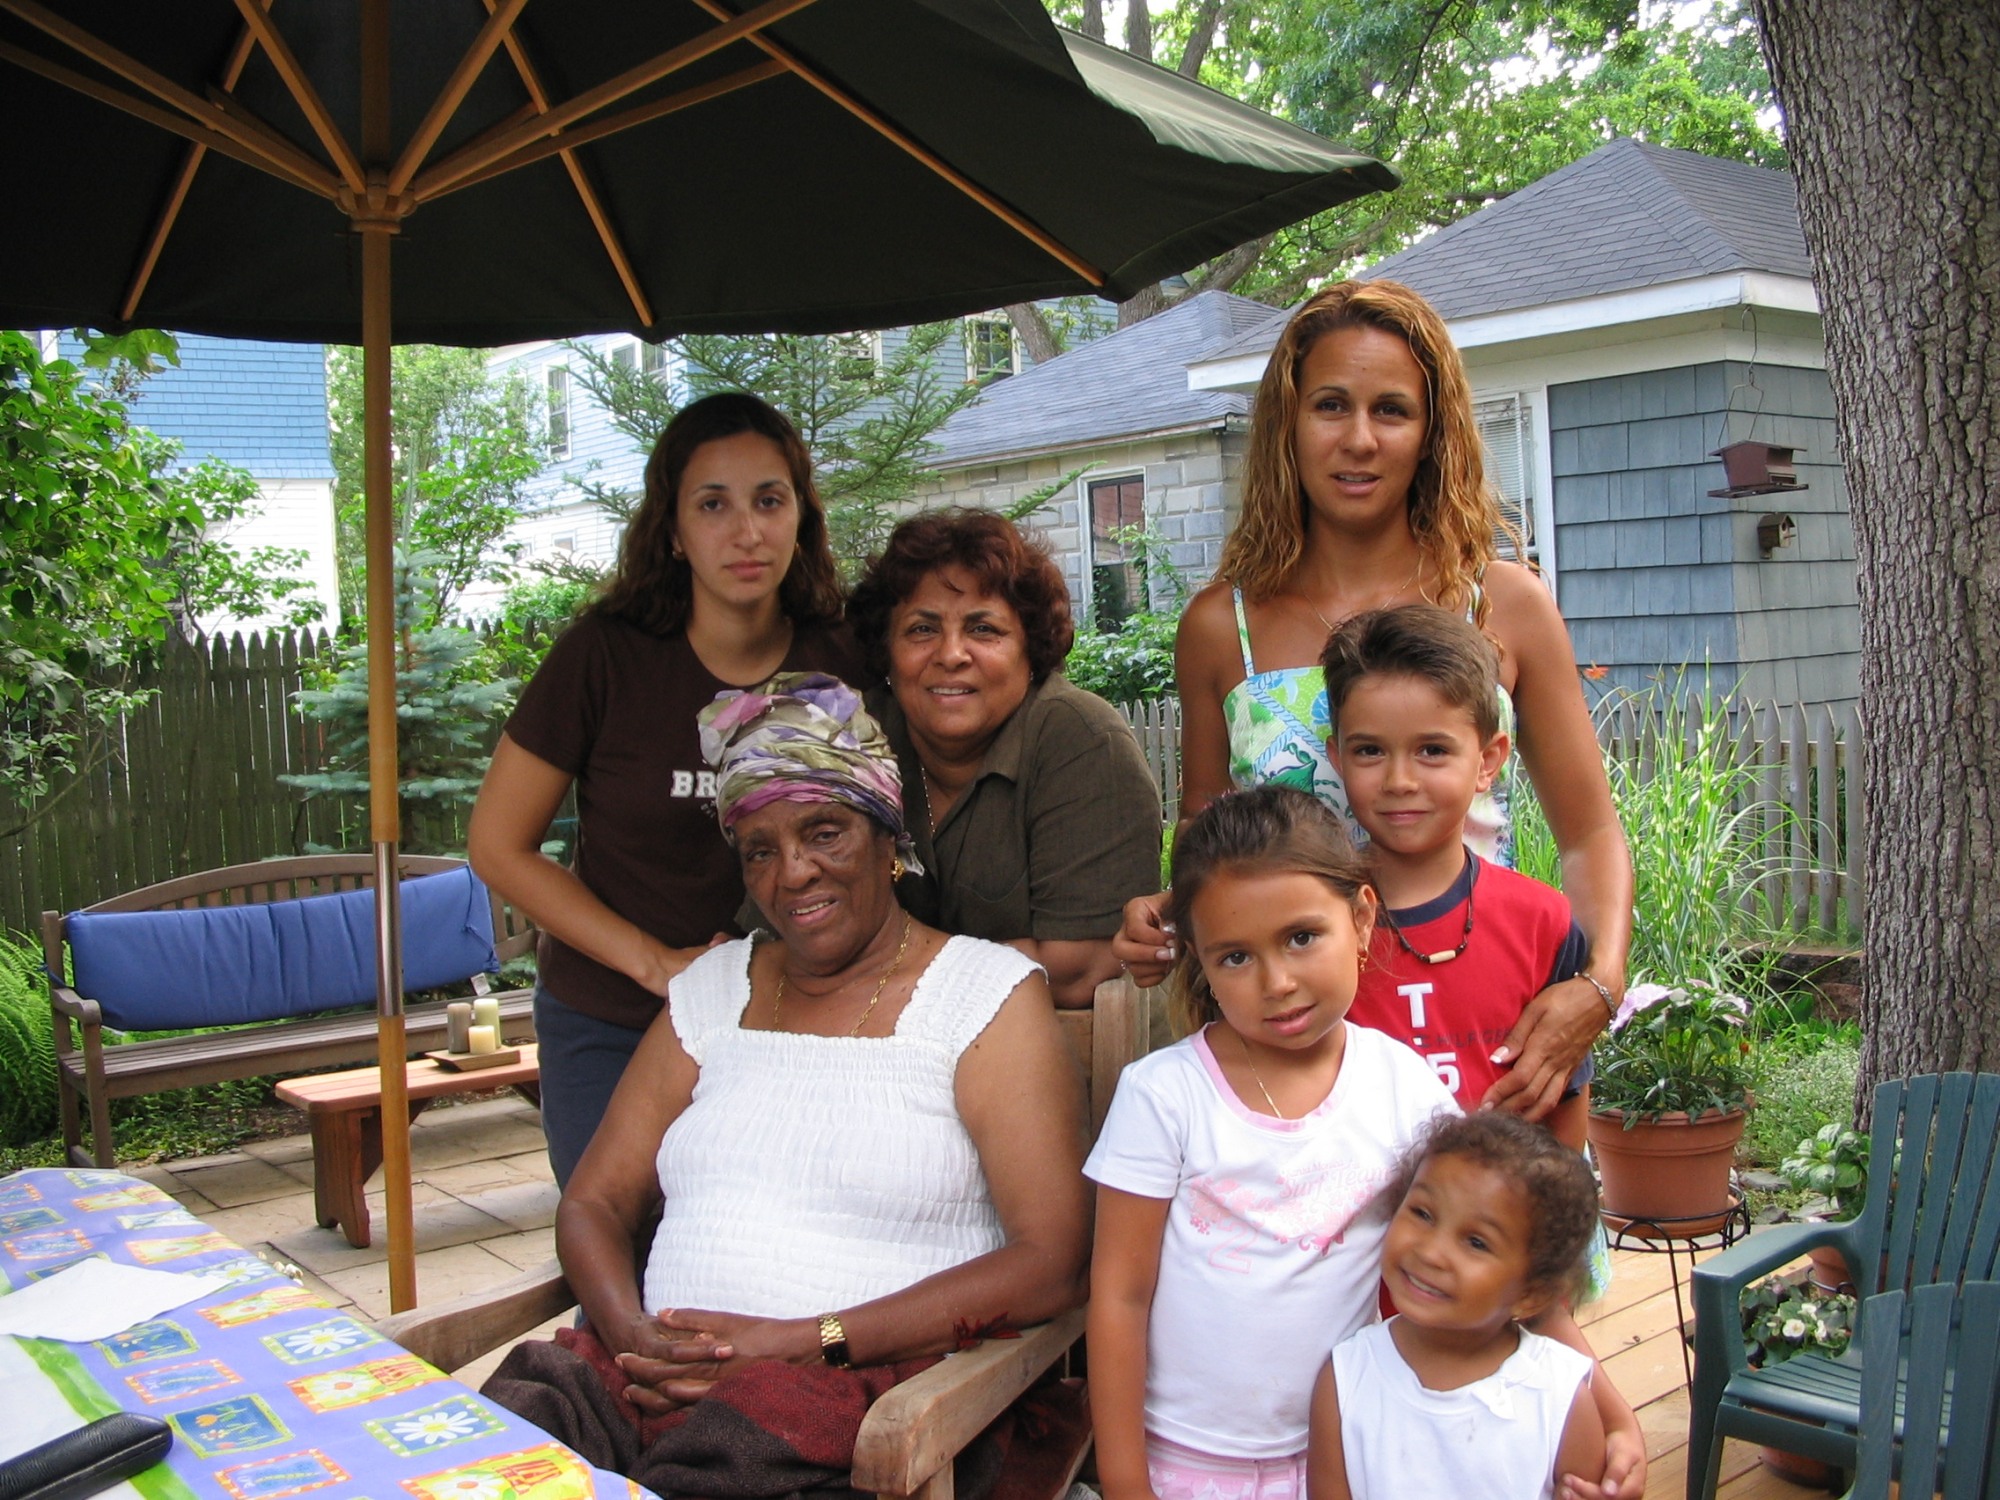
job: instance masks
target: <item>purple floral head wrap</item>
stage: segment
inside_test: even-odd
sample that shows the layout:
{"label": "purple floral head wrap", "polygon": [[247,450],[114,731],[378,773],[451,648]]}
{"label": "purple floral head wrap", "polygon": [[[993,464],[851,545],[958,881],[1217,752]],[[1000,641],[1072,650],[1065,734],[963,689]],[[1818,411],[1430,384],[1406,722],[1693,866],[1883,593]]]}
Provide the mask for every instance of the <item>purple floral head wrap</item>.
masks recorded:
{"label": "purple floral head wrap", "polygon": [[864,709],[860,695],[837,678],[821,673],[793,673],[775,676],[760,690],[721,692],[699,715],[701,751],[716,775],[716,805],[721,828],[734,842],[733,826],[746,815],[780,800],[830,802],[854,807],[883,825],[895,836],[897,852],[910,870],[922,874],[903,820],[900,771],[893,750],[878,723]]}

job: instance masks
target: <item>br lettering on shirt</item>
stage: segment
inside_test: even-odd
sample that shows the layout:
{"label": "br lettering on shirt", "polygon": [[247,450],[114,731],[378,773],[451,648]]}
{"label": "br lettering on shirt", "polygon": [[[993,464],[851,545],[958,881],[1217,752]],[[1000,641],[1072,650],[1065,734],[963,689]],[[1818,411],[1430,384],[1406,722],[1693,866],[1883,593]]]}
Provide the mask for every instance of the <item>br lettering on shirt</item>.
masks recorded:
{"label": "br lettering on shirt", "polygon": [[685,770],[675,770],[672,775],[670,796],[677,798],[694,797],[705,800],[712,800],[717,793],[715,774],[708,770],[693,772]]}

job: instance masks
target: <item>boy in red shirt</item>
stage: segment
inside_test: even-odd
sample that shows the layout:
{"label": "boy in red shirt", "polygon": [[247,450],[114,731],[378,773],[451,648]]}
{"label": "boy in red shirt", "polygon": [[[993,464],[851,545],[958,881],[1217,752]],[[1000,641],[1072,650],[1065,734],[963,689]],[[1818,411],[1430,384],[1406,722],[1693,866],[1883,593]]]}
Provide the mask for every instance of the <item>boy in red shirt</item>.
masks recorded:
{"label": "boy in red shirt", "polygon": [[[1464,844],[1465,819],[1475,797],[1490,789],[1508,753],[1494,648],[1470,621],[1439,608],[1414,606],[1357,615],[1333,634],[1322,657],[1332,726],[1328,752],[1345,785],[1352,815],[1370,837],[1369,860],[1382,906],[1349,1020],[1397,1037],[1425,1057],[1464,1109],[1473,1110],[1503,1070],[1490,1059],[1532,998],[1545,987],[1583,971],[1586,942],[1561,892],[1474,855]],[[1565,1143],[1582,1150],[1591,1063],[1586,1059],[1546,1124]]]}

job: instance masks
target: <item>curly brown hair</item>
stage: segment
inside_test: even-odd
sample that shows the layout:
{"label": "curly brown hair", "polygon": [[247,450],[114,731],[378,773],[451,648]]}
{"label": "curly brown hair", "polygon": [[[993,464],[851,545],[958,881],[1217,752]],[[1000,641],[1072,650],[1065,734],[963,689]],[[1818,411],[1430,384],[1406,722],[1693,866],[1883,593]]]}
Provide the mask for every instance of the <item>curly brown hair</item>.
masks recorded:
{"label": "curly brown hair", "polygon": [[949,566],[964,569],[981,592],[1005,600],[1021,618],[1032,680],[1039,684],[1065,661],[1076,634],[1067,587],[1046,543],[997,513],[969,508],[953,508],[921,513],[898,524],[880,554],[870,558],[847,600],[847,616],[871,672],[885,680],[889,677],[889,630],[894,611],[909,599],[927,575]]}
{"label": "curly brown hair", "polygon": [[1574,1305],[1588,1290],[1590,1245],[1600,1217],[1597,1184],[1581,1153],[1564,1145],[1545,1127],[1501,1110],[1482,1110],[1469,1114],[1446,1113],[1435,1117],[1401,1158],[1396,1174],[1375,1200],[1382,1217],[1392,1216],[1401,1206],[1425,1161],[1438,1157],[1461,1156],[1504,1176],[1520,1187],[1528,1204],[1529,1289],[1558,1295]]}
{"label": "curly brown hair", "polygon": [[674,556],[680,484],[697,449],[710,442],[752,432],[772,440],[783,454],[799,509],[797,545],[779,589],[780,607],[795,626],[823,625],[841,618],[841,594],[823,506],[815,485],[811,455],[790,419],[762,399],[746,392],[721,392],[690,403],[670,421],[652,451],[645,468],[643,501],[626,528],[614,573],[589,608],[592,612],[629,622],[657,635],[669,635],[684,628],[693,605],[693,574],[687,559]]}
{"label": "curly brown hair", "polygon": [[[1370,889],[1365,861],[1355,849],[1341,820],[1318,798],[1295,789],[1269,784],[1216,797],[1177,835],[1174,842],[1167,918],[1178,935],[1179,956],[1170,979],[1169,1018],[1178,1036],[1186,1036],[1220,1017],[1220,1009],[1197,955],[1192,909],[1199,894],[1218,873],[1303,873],[1319,878],[1348,903],[1359,924],[1364,890]],[[1368,932],[1362,930],[1361,947],[1365,949]]]}
{"label": "curly brown hair", "polygon": [[[1240,520],[1226,541],[1217,575],[1260,601],[1283,591],[1304,553],[1308,510],[1294,452],[1301,366],[1321,338],[1347,327],[1376,327],[1404,339],[1425,376],[1429,409],[1429,430],[1407,502],[1409,525],[1437,581],[1437,604],[1463,609],[1472,598],[1479,575],[1497,557],[1496,534],[1511,534],[1483,468],[1483,451],[1473,418],[1469,383],[1460,357],[1439,315],[1421,295],[1399,282],[1345,281],[1324,288],[1296,310],[1271,354],[1254,405]],[[1484,625],[1488,601],[1480,594],[1475,617]]]}

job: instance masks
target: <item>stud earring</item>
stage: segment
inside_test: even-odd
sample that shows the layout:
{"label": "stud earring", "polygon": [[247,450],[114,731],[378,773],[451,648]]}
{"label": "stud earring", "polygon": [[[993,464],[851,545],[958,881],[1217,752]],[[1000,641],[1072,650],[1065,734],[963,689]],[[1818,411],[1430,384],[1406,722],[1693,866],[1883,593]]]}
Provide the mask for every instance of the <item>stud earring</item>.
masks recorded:
{"label": "stud earring", "polygon": [[907,868],[900,856],[892,858],[891,872],[892,883],[901,880],[907,872]]}

